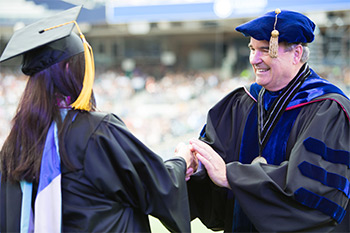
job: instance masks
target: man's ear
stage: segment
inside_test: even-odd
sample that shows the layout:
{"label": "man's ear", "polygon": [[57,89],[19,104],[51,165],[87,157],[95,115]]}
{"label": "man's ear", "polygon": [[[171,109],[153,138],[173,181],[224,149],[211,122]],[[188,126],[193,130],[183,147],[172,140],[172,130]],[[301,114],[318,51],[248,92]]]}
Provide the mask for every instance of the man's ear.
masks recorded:
{"label": "man's ear", "polygon": [[299,45],[295,46],[294,51],[293,64],[298,64],[300,61],[302,57],[303,52],[303,48],[301,44],[297,44]]}

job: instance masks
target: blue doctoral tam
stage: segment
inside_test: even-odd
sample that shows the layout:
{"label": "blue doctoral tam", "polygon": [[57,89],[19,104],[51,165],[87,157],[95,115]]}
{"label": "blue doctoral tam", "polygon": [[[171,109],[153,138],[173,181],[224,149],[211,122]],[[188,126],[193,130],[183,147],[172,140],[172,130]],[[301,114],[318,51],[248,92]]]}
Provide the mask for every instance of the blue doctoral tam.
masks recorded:
{"label": "blue doctoral tam", "polygon": [[[277,23],[275,29],[279,31],[279,42],[298,43],[311,43],[314,39],[314,34],[315,24],[306,16],[300,13],[286,10],[282,10],[277,16]],[[270,41],[271,33],[274,29],[274,25],[276,17],[275,11],[271,11],[260,17],[250,21],[237,27],[236,31],[243,33],[243,35],[252,37],[257,40],[263,40]]]}

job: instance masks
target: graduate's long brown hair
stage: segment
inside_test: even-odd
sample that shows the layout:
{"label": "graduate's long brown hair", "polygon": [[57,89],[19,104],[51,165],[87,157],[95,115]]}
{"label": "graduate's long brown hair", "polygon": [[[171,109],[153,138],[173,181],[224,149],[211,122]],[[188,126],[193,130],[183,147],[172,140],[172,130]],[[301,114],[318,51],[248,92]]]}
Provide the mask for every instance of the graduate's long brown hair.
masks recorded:
{"label": "graduate's long brown hair", "polygon": [[[65,126],[63,124],[60,112],[60,106],[63,102],[68,100],[67,106],[76,100],[82,88],[85,67],[84,54],[81,53],[59,63],[53,65],[48,68],[29,77],[25,89],[21,98],[15,115],[12,121],[12,128],[7,138],[4,143],[0,153],[0,161],[2,176],[2,180],[17,181],[25,180],[29,182],[38,181],[40,172],[41,158],[45,143],[47,133],[52,121],[56,121],[58,127],[59,139],[63,141],[64,130]],[[63,147],[60,146],[61,161],[71,168],[69,161]],[[95,108],[95,100],[93,94],[90,101],[93,111]]]}

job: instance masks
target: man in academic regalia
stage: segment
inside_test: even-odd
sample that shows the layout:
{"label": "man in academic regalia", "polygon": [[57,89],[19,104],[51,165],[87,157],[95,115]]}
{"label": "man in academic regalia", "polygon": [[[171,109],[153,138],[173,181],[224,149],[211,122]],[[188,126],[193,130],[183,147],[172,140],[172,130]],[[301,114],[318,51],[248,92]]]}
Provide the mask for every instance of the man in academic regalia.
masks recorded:
{"label": "man in academic regalia", "polygon": [[207,122],[200,135],[199,140],[194,139],[190,141],[203,167],[192,176],[188,184],[192,220],[197,217],[209,228],[216,230],[223,229],[227,232],[330,232],[350,232],[348,209],[350,168],[350,102],[347,96],[337,87],[319,76],[308,64],[309,51],[307,44],[313,42],[315,25],[308,17],[296,12],[278,9],[237,27],[236,30],[249,37],[250,61],[256,76],[256,82],[247,88],[239,88],[233,91],[216,104],[208,113]]}

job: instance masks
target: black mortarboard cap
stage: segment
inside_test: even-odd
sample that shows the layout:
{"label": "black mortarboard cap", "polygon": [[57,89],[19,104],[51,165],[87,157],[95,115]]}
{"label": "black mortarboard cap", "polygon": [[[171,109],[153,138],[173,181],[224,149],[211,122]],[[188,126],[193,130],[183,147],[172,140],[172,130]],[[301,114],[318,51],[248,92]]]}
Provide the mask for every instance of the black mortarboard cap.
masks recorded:
{"label": "black mortarboard cap", "polygon": [[[72,31],[75,25],[74,23],[68,23],[76,20],[81,10],[82,6],[77,6],[42,20],[36,22],[14,32],[5,49],[0,58],[0,62],[13,58],[20,55],[24,55],[22,71],[28,76],[45,69],[50,66],[61,61],[79,53],[84,52],[84,48],[82,40]],[[49,31],[45,29],[55,27]],[[57,26],[64,24],[66,25],[57,27]]]}
{"label": "black mortarboard cap", "polygon": [[[54,64],[71,57],[79,53],[84,53],[85,63],[85,71],[82,89],[77,99],[71,104],[71,108],[88,111],[92,110],[90,102],[95,72],[93,53],[92,49],[81,32],[76,20],[81,10],[82,6],[77,6],[64,11],[60,13],[29,25],[15,32],[11,38],[0,59],[0,62],[7,60],[20,55],[24,55],[22,70],[26,75],[31,75],[43,70]],[[72,32],[75,25],[79,33],[79,36]]]}

